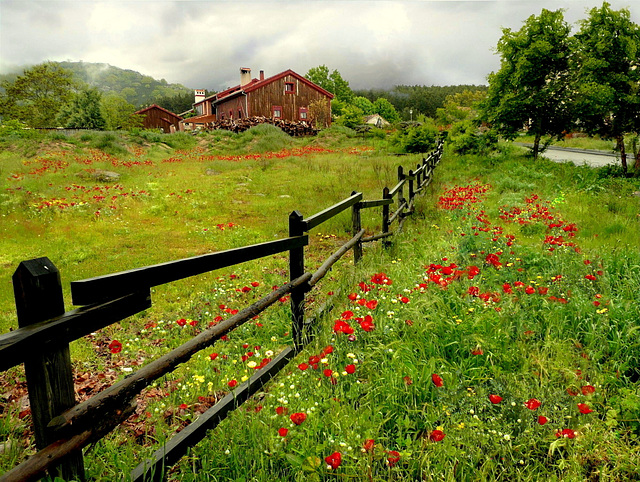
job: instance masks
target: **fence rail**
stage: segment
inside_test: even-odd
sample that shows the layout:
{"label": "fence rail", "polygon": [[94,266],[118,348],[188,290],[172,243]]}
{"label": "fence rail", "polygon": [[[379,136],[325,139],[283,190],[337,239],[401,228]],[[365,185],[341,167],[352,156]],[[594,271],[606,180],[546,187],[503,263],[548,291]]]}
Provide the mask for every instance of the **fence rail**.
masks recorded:
{"label": "fence rail", "polygon": [[[397,219],[399,231],[405,218],[413,212],[416,194],[428,186],[442,154],[442,140],[434,151],[406,175],[402,167],[398,167],[398,183],[390,190],[384,187],[381,200],[363,200],[363,194],[355,191],[347,198],[307,218],[297,211],[290,213],[288,238],[243,247],[71,282],[72,301],[81,308],[65,313],[60,274],[49,258],[40,258],[21,262],[13,277],[19,329],[0,336],[0,371],[24,363],[37,448],[36,454],[0,477],[0,482],[37,480],[48,471],[52,477],[85,480],[82,448],[103,437],[130,416],[135,411],[135,398],[143,389],[228,333],[263,311],[289,292],[291,298],[293,347],[287,347],[273,360],[229,393],[132,471],[129,477],[134,481],[163,480],[166,467],[174,464],[194,445],[288,364],[312,337],[306,328],[313,325],[313,319],[305,318],[305,294],[322,279],[335,263],[352,249],[356,264],[363,255],[363,244],[392,236],[391,226]],[[76,404],[68,343],[152,307],[149,288],[285,251],[289,252],[290,281],[239,312],[202,332],[190,340],[82,403]],[[309,243],[308,232],[319,225],[351,207],[352,238],[322,263],[313,274],[305,270],[305,248]],[[364,237],[366,231],[361,225],[361,210],[382,207],[381,233]],[[403,198],[405,184],[408,189],[408,199]],[[396,203],[398,207],[391,215],[390,206]]]}

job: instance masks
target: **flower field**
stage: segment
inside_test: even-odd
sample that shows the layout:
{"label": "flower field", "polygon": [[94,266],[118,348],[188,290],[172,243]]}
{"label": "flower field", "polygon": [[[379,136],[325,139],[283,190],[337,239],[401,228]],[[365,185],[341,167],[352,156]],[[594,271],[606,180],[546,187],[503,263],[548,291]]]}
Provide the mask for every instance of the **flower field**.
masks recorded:
{"label": "flower field", "polygon": [[[607,179],[588,169],[542,162],[529,164],[508,151],[498,159],[459,158],[447,154],[437,169],[435,179],[389,250],[368,244],[358,267],[343,261],[311,294],[310,311],[329,299],[334,309],[318,322],[313,341],[278,377],[227,419],[169,472],[169,480],[542,480],[636,480],[640,454],[640,325],[640,267],[637,181]],[[276,186],[284,171],[271,166],[266,174],[258,159],[236,157],[266,154],[239,154],[204,161],[199,153],[173,152],[163,160],[140,157],[140,164],[125,167],[138,173],[109,186],[74,188],[42,208],[41,192],[32,195],[25,224],[40,218],[52,226],[70,215],[82,226],[123,230],[122,223],[142,222],[156,235],[174,227],[178,239],[190,245],[205,241],[221,247],[248,243],[263,230],[249,206],[232,207],[233,214],[196,219],[205,201],[206,185],[184,182],[192,174],[175,166],[211,168],[212,164],[237,184],[240,175]],[[136,415],[85,454],[88,475],[99,480],[117,480],[138,462],[291,344],[288,296],[279,303],[229,335],[141,394]],[[157,289],[158,308],[89,336],[73,347],[77,394],[85,398],[256,300],[286,280],[286,259],[250,263],[165,291]],[[358,162],[367,199],[375,199],[381,183],[393,184],[393,177],[379,178],[383,163],[398,163],[371,147],[351,145],[321,151],[292,146],[283,162],[307,161],[298,170],[312,174],[330,158],[341,175]],[[8,440],[29,439],[29,414],[15,393],[5,402],[0,434]],[[311,245],[321,250],[308,261],[312,266],[347,236],[348,226],[336,223],[311,234]],[[21,179],[43,175],[68,187],[63,172],[76,166],[66,158],[46,172],[34,174],[37,164],[25,164]],[[0,456],[3,469],[14,466],[33,446],[16,444]],[[4,181],[12,196],[17,189],[46,191],[46,183],[27,185],[17,179]],[[10,379],[24,390],[23,375],[15,370],[5,373],[4,388]],[[16,221],[20,207],[5,205],[4,216]],[[185,227],[164,223],[177,210]],[[105,241],[88,241],[89,249],[100,250]],[[171,178],[162,169],[177,169]],[[230,162],[244,167],[220,167]],[[151,209],[162,200],[166,207]],[[91,250],[87,262],[98,256]]]}

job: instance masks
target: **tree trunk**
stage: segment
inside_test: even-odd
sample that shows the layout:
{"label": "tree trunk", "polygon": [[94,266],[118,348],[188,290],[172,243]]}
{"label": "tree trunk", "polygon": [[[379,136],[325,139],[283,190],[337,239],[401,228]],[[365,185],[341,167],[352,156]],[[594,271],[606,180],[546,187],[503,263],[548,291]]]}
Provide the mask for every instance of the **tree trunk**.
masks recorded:
{"label": "tree trunk", "polygon": [[624,174],[626,177],[628,168],[627,162],[627,159],[624,142],[624,135],[620,135],[616,137],[616,141],[619,152],[620,150],[621,162]]}
{"label": "tree trunk", "polygon": [[541,134],[540,133],[536,133],[534,141],[533,150],[533,157],[535,161],[538,158],[539,148],[541,138]]}

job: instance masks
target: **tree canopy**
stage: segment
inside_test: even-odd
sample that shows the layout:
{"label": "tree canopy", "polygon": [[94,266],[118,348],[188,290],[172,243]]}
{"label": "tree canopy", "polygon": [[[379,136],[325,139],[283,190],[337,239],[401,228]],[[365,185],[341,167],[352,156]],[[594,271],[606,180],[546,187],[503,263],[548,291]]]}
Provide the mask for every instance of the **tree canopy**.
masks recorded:
{"label": "tree canopy", "polygon": [[46,62],[24,71],[22,75],[17,76],[13,82],[3,81],[2,86],[6,91],[0,98],[0,115],[12,119],[18,120],[32,127],[55,127],[55,117],[59,109],[72,98],[77,85],[73,78],[73,74],[69,71],[52,62]]}
{"label": "tree canopy", "polygon": [[564,21],[562,10],[552,11],[543,9],[539,16],[532,15],[526,21],[521,29],[517,31],[505,28],[497,46],[497,51],[501,56],[501,64],[500,71],[489,74],[489,88],[484,106],[483,117],[502,135],[512,140],[525,125],[535,137],[533,152],[534,159],[538,155],[541,136],[560,137],[570,124],[572,118],[569,85],[569,61],[573,47],[573,42],[570,36],[571,26]]}
{"label": "tree canopy", "polygon": [[[623,170],[627,172],[627,164],[624,139],[625,133],[631,132],[640,133],[640,28],[631,21],[629,11],[625,9],[614,11],[606,1],[600,8],[593,8],[589,13],[589,17],[580,22],[581,28],[575,36],[577,43],[572,65],[576,80],[575,106],[578,125],[588,133],[615,140],[620,153]],[[636,170],[640,169],[638,158]]]}

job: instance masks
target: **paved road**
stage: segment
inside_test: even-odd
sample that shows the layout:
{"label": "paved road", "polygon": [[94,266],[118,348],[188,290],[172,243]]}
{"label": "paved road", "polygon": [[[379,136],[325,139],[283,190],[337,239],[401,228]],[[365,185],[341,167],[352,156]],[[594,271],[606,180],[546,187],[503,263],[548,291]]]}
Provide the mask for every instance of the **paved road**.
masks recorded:
{"label": "paved road", "polygon": [[[619,155],[603,151],[587,150],[549,146],[542,156],[556,162],[572,162],[577,165],[581,165],[586,164],[592,167],[599,167],[611,164],[620,164]],[[531,146],[531,144],[521,143],[513,143],[524,147]],[[628,163],[630,158],[628,154]]]}

